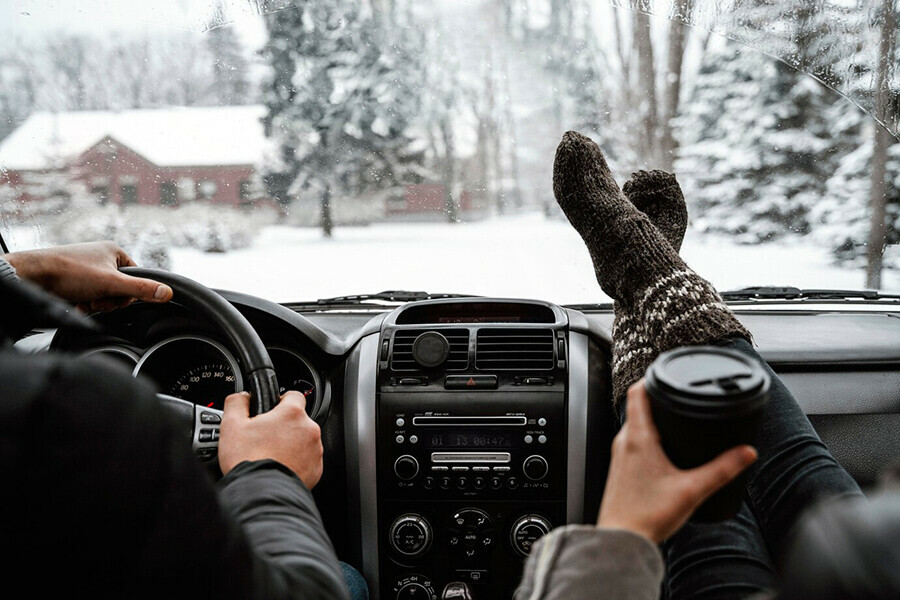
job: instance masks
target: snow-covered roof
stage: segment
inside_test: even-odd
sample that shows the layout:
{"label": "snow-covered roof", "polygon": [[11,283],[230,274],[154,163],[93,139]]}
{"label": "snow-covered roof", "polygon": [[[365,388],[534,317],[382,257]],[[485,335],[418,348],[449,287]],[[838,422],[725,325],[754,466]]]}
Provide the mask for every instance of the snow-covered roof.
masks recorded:
{"label": "snow-covered roof", "polygon": [[254,165],[262,160],[266,143],[261,120],[266,109],[259,105],[217,107],[182,107],[104,111],[39,112],[32,115],[17,129],[0,143],[0,168],[15,170],[40,170],[74,159],[95,144],[108,136],[125,145],[158,166]]}

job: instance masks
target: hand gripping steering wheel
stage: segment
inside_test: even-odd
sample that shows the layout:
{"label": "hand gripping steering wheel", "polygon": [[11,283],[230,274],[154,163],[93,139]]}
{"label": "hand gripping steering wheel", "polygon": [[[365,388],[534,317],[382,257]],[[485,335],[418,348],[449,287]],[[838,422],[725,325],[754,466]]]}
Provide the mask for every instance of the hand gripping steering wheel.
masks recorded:
{"label": "hand gripping steering wheel", "polygon": [[[173,291],[172,301],[204,316],[214,323],[230,342],[240,365],[245,386],[251,395],[250,416],[271,410],[280,400],[279,387],[271,359],[260,337],[247,320],[237,309],[216,292],[193,280],[163,270],[138,267],[124,267],[119,270],[131,276],[151,279],[169,285]],[[157,395],[175,415],[179,428],[189,433],[192,441],[192,449],[202,458],[213,458],[216,453],[221,412],[164,394]]]}

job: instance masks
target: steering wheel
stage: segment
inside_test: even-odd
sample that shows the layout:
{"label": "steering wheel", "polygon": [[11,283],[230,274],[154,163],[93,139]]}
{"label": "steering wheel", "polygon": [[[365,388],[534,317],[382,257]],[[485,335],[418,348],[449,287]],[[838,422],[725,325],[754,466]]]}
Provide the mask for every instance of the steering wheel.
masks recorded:
{"label": "steering wheel", "polygon": [[[279,386],[271,359],[260,337],[247,320],[237,309],[216,292],[193,280],[163,270],[138,267],[122,267],[120,271],[132,276],[151,279],[169,285],[174,293],[172,301],[203,315],[215,324],[231,343],[242,369],[243,379],[251,395],[250,416],[271,410],[279,401]],[[221,421],[222,411],[204,407],[169,395],[157,394],[166,407],[174,414],[179,427],[191,436],[193,451],[201,458],[213,459],[217,453],[219,425]]]}

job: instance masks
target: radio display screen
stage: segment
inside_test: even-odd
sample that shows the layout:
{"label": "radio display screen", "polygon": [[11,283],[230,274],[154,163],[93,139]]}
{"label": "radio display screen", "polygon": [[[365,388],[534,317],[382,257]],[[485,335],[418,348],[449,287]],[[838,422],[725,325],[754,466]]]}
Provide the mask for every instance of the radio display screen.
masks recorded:
{"label": "radio display screen", "polygon": [[488,449],[503,448],[512,448],[515,435],[511,432],[502,432],[498,431],[492,432],[478,431],[476,432],[451,432],[431,433],[426,438],[431,448],[460,448],[475,449],[484,448]]}

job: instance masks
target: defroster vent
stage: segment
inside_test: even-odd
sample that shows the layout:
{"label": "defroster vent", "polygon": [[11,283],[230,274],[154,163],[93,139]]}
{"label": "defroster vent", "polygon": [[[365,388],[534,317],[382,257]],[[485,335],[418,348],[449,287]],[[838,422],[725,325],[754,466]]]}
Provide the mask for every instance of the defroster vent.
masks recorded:
{"label": "defroster vent", "polygon": [[476,352],[475,359],[477,369],[489,371],[512,370],[527,370],[531,371],[552,370],[555,364],[553,331],[549,329],[515,329],[511,328],[491,329],[480,329],[477,334]]}
{"label": "defroster vent", "polygon": [[468,355],[469,333],[466,329],[417,329],[413,330],[399,330],[395,332],[391,360],[391,369],[395,371],[415,371],[424,369],[413,357],[413,344],[418,336],[428,331],[434,331],[444,336],[449,343],[449,355],[441,367],[445,370],[465,370],[468,366]]}

